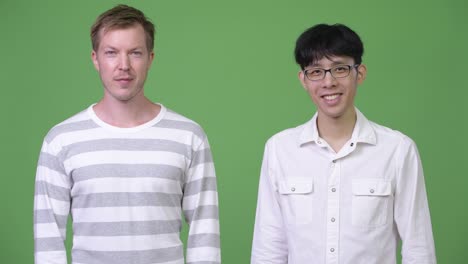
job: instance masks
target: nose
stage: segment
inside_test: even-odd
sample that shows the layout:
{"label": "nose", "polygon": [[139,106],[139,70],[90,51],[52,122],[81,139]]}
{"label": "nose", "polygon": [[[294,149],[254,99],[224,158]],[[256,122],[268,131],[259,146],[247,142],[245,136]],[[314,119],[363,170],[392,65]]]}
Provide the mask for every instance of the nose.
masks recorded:
{"label": "nose", "polygon": [[332,76],[331,71],[329,70],[325,72],[325,75],[323,81],[322,79],[323,87],[324,88],[330,88],[336,86],[336,78]]}
{"label": "nose", "polygon": [[119,64],[119,70],[126,71],[128,71],[130,67],[130,62],[129,57],[125,54],[124,54],[120,57]]}

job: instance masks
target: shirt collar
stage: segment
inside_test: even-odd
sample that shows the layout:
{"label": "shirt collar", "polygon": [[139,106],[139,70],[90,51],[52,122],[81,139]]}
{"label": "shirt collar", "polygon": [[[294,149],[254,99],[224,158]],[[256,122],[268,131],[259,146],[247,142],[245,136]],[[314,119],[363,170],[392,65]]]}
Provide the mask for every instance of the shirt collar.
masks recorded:
{"label": "shirt collar", "polygon": [[312,119],[305,123],[302,131],[299,136],[299,141],[298,139],[299,146],[301,146],[306,143],[311,142],[316,142],[319,138],[318,130],[316,125],[317,117],[318,113],[316,112],[312,118]]}
{"label": "shirt collar", "polygon": [[[375,145],[377,142],[376,138],[376,134],[372,126],[370,121],[356,108],[355,109],[357,118],[355,126],[352,133],[351,140],[357,143],[360,142]],[[316,112],[310,121],[304,124],[304,128],[300,134],[298,141],[299,146],[309,142],[317,142],[319,138],[318,130],[317,125],[317,119],[318,113]]]}

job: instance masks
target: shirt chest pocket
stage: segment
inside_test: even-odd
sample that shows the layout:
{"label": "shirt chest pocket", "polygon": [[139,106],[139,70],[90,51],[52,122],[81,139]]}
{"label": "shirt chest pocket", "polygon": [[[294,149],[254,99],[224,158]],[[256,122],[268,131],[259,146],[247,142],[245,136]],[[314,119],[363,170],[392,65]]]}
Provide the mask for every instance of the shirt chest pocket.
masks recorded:
{"label": "shirt chest pocket", "polygon": [[281,200],[281,207],[287,218],[291,218],[290,219],[292,223],[301,224],[309,223],[312,219],[313,197],[313,180],[310,178],[290,178],[279,182],[279,192]]}
{"label": "shirt chest pocket", "polygon": [[390,221],[387,219],[392,217],[392,209],[391,204],[392,200],[391,189],[391,182],[386,180],[378,179],[354,179],[352,183],[352,191],[353,195],[352,200],[352,225],[359,227],[376,227],[384,225]]}

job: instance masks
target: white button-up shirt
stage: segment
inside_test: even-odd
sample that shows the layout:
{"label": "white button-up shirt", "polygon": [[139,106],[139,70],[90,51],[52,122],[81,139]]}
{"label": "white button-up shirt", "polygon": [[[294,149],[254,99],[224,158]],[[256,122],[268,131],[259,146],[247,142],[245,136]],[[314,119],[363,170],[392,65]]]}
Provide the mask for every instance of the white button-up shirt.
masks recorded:
{"label": "white button-up shirt", "polygon": [[402,240],[402,264],[436,264],[434,243],[422,167],[417,149],[413,141],[401,133],[368,121],[356,108],[357,119],[351,138],[337,154],[319,135],[316,124],[317,114],[308,122],[300,126],[280,132],[267,141],[261,173],[251,263],[327,264],[395,264],[398,240]]}

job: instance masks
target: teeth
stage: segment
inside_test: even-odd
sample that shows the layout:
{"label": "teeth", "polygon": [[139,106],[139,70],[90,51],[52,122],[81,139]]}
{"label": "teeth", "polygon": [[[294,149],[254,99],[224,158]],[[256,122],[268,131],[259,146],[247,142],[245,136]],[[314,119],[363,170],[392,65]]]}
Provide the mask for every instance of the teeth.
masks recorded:
{"label": "teeth", "polygon": [[327,95],[323,97],[327,100],[332,100],[336,99],[339,95],[338,94],[334,94],[332,95]]}

